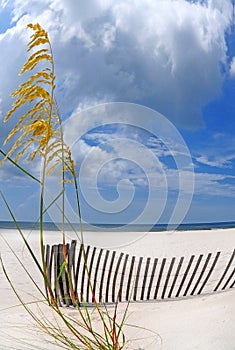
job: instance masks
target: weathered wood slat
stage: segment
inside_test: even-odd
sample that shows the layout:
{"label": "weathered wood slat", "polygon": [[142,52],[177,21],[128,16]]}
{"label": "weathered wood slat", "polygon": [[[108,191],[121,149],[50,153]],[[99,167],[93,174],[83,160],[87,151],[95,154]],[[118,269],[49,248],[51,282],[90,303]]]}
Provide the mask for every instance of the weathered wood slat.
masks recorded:
{"label": "weathered wood slat", "polygon": [[55,296],[58,301],[58,302],[61,307],[61,294],[60,281],[56,279],[59,275],[59,271],[58,256],[59,247],[58,245],[54,245],[53,244],[52,249],[54,260],[54,284]]}
{"label": "weathered wood slat", "polygon": [[85,275],[86,277],[86,281],[87,279],[88,259],[90,248],[90,246],[87,246],[87,248],[85,254],[83,258],[84,262],[83,260],[83,267],[81,283],[81,299],[82,301],[86,301],[86,299],[84,297],[84,291]]}
{"label": "weathered wood slat", "polygon": [[[65,255],[69,254],[69,245],[68,243],[65,247],[65,249],[63,244],[60,244],[59,247],[59,253],[58,251],[59,259],[59,266],[60,270],[62,268],[61,278],[62,282],[62,289],[61,287],[62,293],[62,299],[65,305],[67,306],[71,305],[71,302],[69,290],[69,284],[67,275],[66,266],[62,267],[65,261]],[[64,248],[66,251],[66,253],[64,253]]]}
{"label": "weathered wood slat", "polygon": [[96,290],[97,278],[99,270],[100,263],[103,252],[103,249],[101,249],[99,253],[96,265],[94,278],[93,289],[92,301],[94,302],[96,299]]}
{"label": "weathered wood slat", "polygon": [[234,281],[230,286],[229,288],[233,288],[235,284],[235,279]]}
{"label": "weathered wood slat", "polygon": [[[89,276],[87,276],[87,292],[86,301],[89,302],[89,295],[91,292],[91,288],[93,288],[92,284],[92,279],[91,279],[93,264],[95,256],[96,251],[96,247],[94,247],[92,253],[91,260],[89,265],[88,272]],[[91,283],[89,283],[90,281]]]}
{"label": "weathered wood slat", "polygon": [[119,299],[118,297],[119,301],[122,301],[122,293],[124,281],[125,274],[127,262],[128,262],[129,255],[127,254],[126,253],[125,258],[122,271],[121,276],[120,284],[120,288],[118,293],[119,297]]}
{"label": "weathered wood slat", "polygon": [[183,265],[184,257],[181,257],[177,268],[176,273],[174,277],[173,282],[168,295],[168,298],[171,298],[172,294],[178,278],[182,265]]}
{"label": "weathered wood slat", "polygon": [[60,293],[61,299],[65,305],[65,294],[63,282],[62,277],[59,277],[60,273],[61,266],[63,263],[63,245],[61,244],[59,244],[58,249],[58,258],[57,256],[58,262],[58,268],[57,272],[58,282],[60,289]]}
{"label": "weathered wood slat", "polygon": [[141,295],[140,300],[144,300],[144,295],[146,288],[146,283],[148,275],[149,266],[150,264],[151,258],[147,258],[146,265],[145,269],[143,282],[142,287]]}
{"label": "weathered wood slat", "polygon": [[[52,255],[50,251],[51,250],[49,245],[47,245],[45,249],[45,245],[44,248],[45,260],[46,264],[46,268],[48,279],[49,284],[51,284],[51,263],[50,265]],[[44,280],[45,284],[46,295],[48,299],[49,298],[47,285],[46,280]]]}
{"label": "weathered wood slat", "polygon": [[135,279],[134,292],[133,300],[135,301],[137,300],[137,296],[138,286],[139,279],[141,268],[142,263],[143,259],[143,257],[140,257],[139,260],[137,271]]}
{"label": "weathered wood slat", "polygon": [[[75,258],[76,240],[73,240],[71,243],[69,252],[68,257],[68,266],[70,282],[70,290],[71,300],[74,306],[76,306],[77,301],[78,303],[77,297],[74,292],[75,290],[75,282],[74,284],[75,278]],[[72,287],[72,291],[71,289]]]}
{"label": "weathered wood slat", "polygon": [[195,285],[191,293],[190,294],[190,295],[194,295],[195,292],[203,276],[209,262],[212,255],[213,254],[209,253],[204,264],[201,272]]}
{"label": "weathered wood slat", "polygon": [[99,297],[99,302],[103,301],[103,287],[104,279],[106,268],[107,263],[110,251],[108,249],[106,252],[104,261],[103,266],[101,280],[100,284]]}
{"label": "weathered wood slat", "polygon": [[130,291],[131,287],[131,283],[132,279],[134,266],[135,262],[135,256],[133,256],[131,260],[131,264],[129,273],[127,286],[126,293],[126,301],[129,301],[131,298]]}
{"label": "weathered wood slat", "polygon": [[161,297],[161,299],[164,299],[166,291],[168,284],[171,274],[176,258],[174,257],[173,257],[170,264],[167,275],[165,283],[163,289]]}
{"label": "weathered wood slat", "polygon": [[157,265],[158,261],[157,257],[156,259],[155,257],[154,261],[151,274],[150,280],[148,288],[147,296],[147,300],[151,299],[150,298],[151,291],[153,283],[154,278]]}
{"label": "weathered wood slat", "polygon": [[194,279],[200,265],[201,261],[203,257],[203,255],[201,254],[198,259],[193,271],[190,279],[184,293],[183,292],[183,296],[186,296],[188,293],[189,289],[192,285],[192,283]]}
{"label": "weathered wood slat", "polygon": [[235,267],[232,271],[232,272],[229,276],[226,282],[222,288],[222,290],[226,289],[226,288],[234,275],[235,275]]}
{"label": "weathered wood slat", "polygon": [[216,265],[220,255],[220,252],[217,252],[217,253],[210,269],[203,283],[202,284],[201,288],[199,289],[198,294],[201,294],[203,289],[204,289],[204,288]]}
{"label": "weathered wood slat", "polygon": [[82,243],[80,246],[79,253],[77,261],[77,263],[75,275],[75,280],[74,282],[75,286],[74,293],[75,291],[75,296],[78,297],[78,291],[77,293],[78,285],[78,279],[79,275],[80,267],[82,264],[81,262],[84,248],[84,246]]}
{"label": "weathered wood slat", "polygon": [[116,302],[116,296],[115,292],[116,288],[116,283],[118,272],[121,262],[122,259],[124,255],[124,253],[121,253],[119,257],[117,262],[115,271],[112,285],[112,302]]}
{"label": "weathered wood slat", "polygon": [[176,298],[177,296],[178,298],[182,289],[187,276],[188,276],[189,271],[190,269],[195,256],[193,254],[190,258],[189,262],[186,269],[182,279],[178,290],[176,294]]}
{"label": "weathered wood slat", "polygon": [[217,291],[224,279],[234,259],[235,255],[235,249],[234,249],[232,254],[226,267],[220,279],[219,280],[219,281],[214,289],[214,291]]}
{"label": "weathered wood slat", "polygon": [[72,240],[70,247],[70,250],[68,258],[68,266],[71,276],[72,280],[75,281],[75,256],[76,244],[77,244],[76,240]]}
{"label": "weathered wood slat", "polygon": [[159,289],[161,280],[162,278],[163,273],[166,262],[166,258],[163,258],[162,263],[161,265],[159,274],[157,282],[156,289],[155,287],[154,299],[157,299]]}
{"label": "weathered wood slat", "polygon": [[108,302],[109,300],[109,291],[111,276],[112,274],[112,270],[113,266],[116,253],[117,252],[113,251],[112,254],[111,260],[108,272],[108,275],[106,287],[105,302]]}

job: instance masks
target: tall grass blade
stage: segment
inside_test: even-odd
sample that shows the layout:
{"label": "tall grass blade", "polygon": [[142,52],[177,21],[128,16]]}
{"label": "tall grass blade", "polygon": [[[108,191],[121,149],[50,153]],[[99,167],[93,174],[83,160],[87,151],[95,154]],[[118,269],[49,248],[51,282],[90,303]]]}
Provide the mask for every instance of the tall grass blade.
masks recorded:
{"label": "tall grass blade", "polygon": [[33,175],[22,167],[10,157],[8,156],[7,155],[5,152],[0,149],[0,152],[4,157],[5,158],[9,161],[16,167],[25,174],[34,180],[39,183],[41,183],[40,180]]}

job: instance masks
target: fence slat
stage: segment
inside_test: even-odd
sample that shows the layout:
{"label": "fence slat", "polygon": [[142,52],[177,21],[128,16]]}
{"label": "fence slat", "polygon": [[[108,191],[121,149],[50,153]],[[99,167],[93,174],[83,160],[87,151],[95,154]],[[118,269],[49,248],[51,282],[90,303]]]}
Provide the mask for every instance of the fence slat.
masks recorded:
{"label": "fence slat", "polygon": [[214,290],[215,291],[217,291],[219,287],[223,281],[233,261],[235,256],[235,248],[234,250],[225,269],[219,281]]}
{"label": "fence slat", "polygon": [[112,302],[115,302],[116,300],[115,290],[116,288],[116,283],[118,272],[121,262],[122,259],[124,255],[124,253],[121,253],[119,257],[117,262],[115,271],[112,285]]}
{"label": "fence slat", "polygon": [[229,288],[233,288],[235,284],[235,279],[234,281]]}
{"label": "fence slat", "polygon": [[132,256],[130,270],[128,278],[128,280],[126,292],[126,301],[129,301],[130,299],[130,293],[131,281],[133,273],[134,266],[135,262],[135,256]]}
{"label": "fence slat", "polygon": [[140,300],[144,300],[144,296],[147,278],[148,276],[148,272],[151,259],[152,258],[147,258],[146,265],[145,269],[143,282],[142,287],[141,295]]}
{"label": "fence slat", "polygon": [[174,288],[180,272],[184,259],[184,257],[181,257],[177,268],[176,273],[174,277],[172,285],[168,295],[168,298],[171,298]]}
{"label": "fence slat", "polygon": [[141,257],[140,256],[139,261],[137,269],[137,273],[135,277],[134,293],[133,300],[136,301],[138,288],[139,277],[140,275],[141,267],[143,259],[143,257]]}
{"label": "fence slat", "polygon": [[226,282],[222,288],[223,291],[227,286],[230,281],[234,275],[235,273],[235,267],[232,272]]}
{"label": "fence slat", "polygon": [[71,283],[70,289],[72,288],[72,290],[70,290],[71,302],[72,302],[73,306],[77,306],[78,300],[77,301],[77,296],[75,293],[75,254],[77,241],[76,240],[72,240],[69,251],[68,260],[68,267],[70,279],[70,285]]}
{"label": "fence slat", "polygon": [[90,246],[87,246],[87,247],[84,258],[82,275],[81,286],[81,298],[82,302],[85,301],[86,301],[84,297],[84,284],[85,280],[86,270],[88,268],[87,264],[88,266],[88,257],[90,249]]}
{"label": "fence slat", "polygon": [[89,274],[87,281],[87,293],[86,300],[88,303],[89,299],[89,293],[90,295],[92,284],[91,286],[90,283],[91,281],[91,285],[92,283],[91,276],[93,264],[96,251],[96,247],[94,247],[92,253],[91,259],[88,272]]}
{"label": "fence slat", "polygon": [[[75,285],[74,292],[76,297],[78,297],[77,288],[78,290],[78,281],[80,268],[82,255],[83,253],[84,246],[82,243],[80,246],[79,253],[77,261],[77,265],[75,275],[75,283],[74,281]],[[79,298],[80,300],[80,297]]]}
{"label": "fence slat", "polygon": [[63,244],[59,244],[58,249],[58,272],[57,276],[59,276],[60,274],[59,280],[60,290],[63,303],[67,305],[68,301],[68,296],[66,283],[65,276],[65,268],[61,271],[64,261]]}
{"label": "fence slat", "polygon": [[[51,256],[53,255],[49,253],[51,253],[50,250],[50,246],[48,245],[47,245],[45,250],[44,246],[44,254],[46,250],[46,252],[45,256],[46,268],[46,269],[48,277],[48,281],[51,286],[51,259],[52,261]],[[47,299],[49,298],[47,285],[45,279],[44,281],[45,287]]]}
{"label": "fence slat", "polygon": [[212,255],[213,254],[209,253],[203,266],[202,270],[196,283],[191,293],[190,294],[190,295],[194,295],[195,292],[203,276],[207,266]]}
{"label": "fence slat", "polygon": [[75,253],[77,241],[76,240],[72,240],[70,247],[68,263],[68,267],[69,269],[70,275],[73,279],[74,282],[75,280]]}
{"label": "fence slat", "polygon": [[[59,276],[62,263],[63,263],[63,248],[62,244],[59,244],[58,249],[58,267],[57,276]],[[63,303],[65,304],[64,293],[64,287],[63,282],[61,276],[59,279],[60,292]]]}
{"label": "fence slat", "polygon": [[159,274],[157,282],[156,289],[155,287],[154,299],[157,299],[157,295],[158,295],[159,288],[163,273],[166,262],[166,258],[163,258],[162,263],[161,265]]}
{"label": "fence slat", "polygon": [[192,273],[192,275],[189,281],[185,291],[183,295],[184,296],[186,296],[190,287],[191,287],[192,283],[200,265],[201,261],[203,257],[203,255],[201,254],[198,259],[194,269]]}
{"label": "fence slat", "polygon": [[121,272],[120,288],[118,293],[119,295],[119,300],[121,303],[122,297],[122,292],[124,280],[126,268],[127,263],[129,256],[130,255],[126,254],[123,266],[122,273]]}
{"label": "fence slat", "polygon": [[[62,278],[64,289],[64,295],[66,306],[68,306],[72,304],[72,302],[70,296],[70,290],[69,286],[68,275],[67,276],[68,271],[66,269],[66,265],[63,269],[62,274]],[[63,258],[63,264],[65,260],[66,257],[67,260],[69,255],[70,249],[70,245],[68,242],[65,247],[66,253],[65,257],[64,256],[64,247],[62,244],[62,249],[63,255],[62,260]]]}
{"label": "fence slat", "polygon": [[58,245],[53,245],[52,248],[54,260],[54,284],[55,296],[58,301],[59,305],[61,306],[60,288],[60,285],[59,280],[57,283],[57,277],[59,272],[58,269]]}
{"label": "fence slat", "polygon": [[103,285],[104,279],[106,268],[107,263],[110,251],[108,249],[106,252],[104,261],[102,271],[100,286],[99,295],[99,302],[101,302],[103,298],[103,292],[102,294],[103,289]]}
{"label": "fence slat", "polygon": [[190,258],[189,262],[187,266],[184,274],[182,279],[178,290],[176,294],[176,297],[178,297],[181,291],[185,281],[190,269],[195,256],[193,254]]}
{"label": "fence slat", "polygon": [[114,262],[114,260],[116,253],[117,252],[113,251],[111,261],[109,268],[108,276],[107,280],[106,289],[105,302],[108,302],[109,298],[109,292],[110,282],[112,271],[113,266]]}
{"label": "fence slat", "polygon": [[174,257],[173,257],[170,264],[167,275],[165,283],[163,289],[161,297],[161,299],[164,299],[166,291],[168,284],[171,274],[176,258]]}
{"label": "fence slat", "polygon": [[96,288],[97,279],[99,268],[100,263],[103,251],[103,249],[100,249],[100,250],[97,261],[96,265],[94,278],[93,289],[92,302],[94,302],[96,298],[95,294]]}
{"label": "fence slat", "polygon": [[158,259],[156,258],[155,257],[154,261],[151,274],[149,285],[148,290],[147,296],[147,300],[151,299],[150,298],[150,295],[153,282],[154,276],[155,276],[156,266],[157,268]]}
{"label": "fence slat", "polygon": [[200,289],[198,292],[198,294],[202,294],[201,293],[204,288],[206,284],[209,279],[209,278],[213,271],[220,255],[220,252],[217,252],[217,253],[214,260],[212,265]]}

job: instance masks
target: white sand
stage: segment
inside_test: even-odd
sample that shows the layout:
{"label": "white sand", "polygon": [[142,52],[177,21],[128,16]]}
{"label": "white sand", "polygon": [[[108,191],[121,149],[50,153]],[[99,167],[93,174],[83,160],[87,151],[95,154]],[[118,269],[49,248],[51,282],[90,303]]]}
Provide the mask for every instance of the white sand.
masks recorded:
{"label": "white sand", "polygon": [[[143,336],[144,340],[140,341],[136,340],[129,346],[133,349],[138,349],[141,345],[142,349],[155,350],[159,349],[166,350],[230,350],[235,349],[235,334],[234,330],[235,318],[235,288],[228,291],[179,300],[130,303],[128,324],[144,327],[150,331],[140,331],[133,327],[127,326],[127,338],[131,340]],[[235,247],[235,229],[228,229],[224,230],[199,231],[170,233],[149,233],[145,236],[138,233],[86,233],[86,243],[94,246],[114,248],[135,255],[159,257],[188,256],[192,254],[211,253],[222,251],[225,256],[229,256]],[[24,310],[19,304],[1,270],[0,273],[0,350],[13,349],[41,349],[56,350],[60,348],[54,344],[50,344],[50,340],[38,329]],[[0,230],[0,251],[7,270],[15,285],[25,301],[29,302],[39,298],[38,293],[4,241],[3,236],[33,274],[40,285],[42,285],[42,281],[17,232],[13,230]],[[60,238],[56,232],[46,232],[46,239],[47,243],[60,243]],[[33,232],[28,239],[38,255],[38,232]],[[120,314],[126,304],[120,304]],[[75,237],[69,234],[68,241]],[[70,313],[74,315],[75,311],[71,309]],[[36,309],[36,304],[31,307]]]}

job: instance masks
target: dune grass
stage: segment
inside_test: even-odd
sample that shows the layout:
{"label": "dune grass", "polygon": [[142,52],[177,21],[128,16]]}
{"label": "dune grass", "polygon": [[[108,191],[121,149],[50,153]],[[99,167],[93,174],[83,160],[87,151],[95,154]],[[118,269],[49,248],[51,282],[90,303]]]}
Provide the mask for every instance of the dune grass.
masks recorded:
{"label": "dune grass", "polygon": [[[5,141],[5,144],[12,143],[8,154],[1,150],[3,158],[2,165],[7,161],[12,163],[30,179],[38,183],[40,187],[39,203],[40,213],[39,211],[40,259],[34,252],[27,238],[21,229],[2,191],[1,196],[20,235],[35,265],[45,284],[45,290],[41,288],[18,256],[12,251],[26,274],[41,296],[39,303],[46,304],[55,317],[51,319],[45,314],[34,310],[31,303],[26,303],[15,286],[2,259],[0,259],[4,274],[21,305],[32,318],[34,322],[58,344],[64,349],[117,350],[123,349],[127,343],[123,329],[127,317],[128,305],[117,322],[118,301],[111,313],[105,304],[98,303],[94,296],[94,308],[88,308],[82,297],[75,294],[69,272],[66,250],[65,224],[68,223],[65,210],[65,193],[67,186],[73,186],[77,205],[77,219],[80,226],[80,230],[77,235],[83,246],[83,238],[82,223],[78,191],[77,176],[69,147],[64,142],[60,113],[55,98],[55,68],[52,48],[47,32],[38,24],[29,24],[28,27],[32,32],[28,47],[29,56],[20,73],[21,75],[27,73],[28,80],[24,82],[12,94],[14,101],[11,109],[6,116],[5,121],[9,120],[13,115],[19,119]],[[55,286],[51,285],[45,259],[44,218],[48,208],[53,205],[58,205],[61,213],[61,239],[63,246],[64,261],[60,269],[58,280],[63,269],[66,273],[73,304],[77,312],[76,316],[71,316],[66,309],[60,307],[60,302],[57,298],[55,291]],[[56,198],[52,198],[50,204],[46,206],[45,201],[45,186],[46,178],[52,173],[56,173],[59,178],[61,189],[60,193]],[[42,160],[41,178],[39,179],[19,165],[19,161],[23,158],[32,162]],[[92,290],[88,268],[86,268],[86,277]],[[83,253],[84,264],[86,265],[86,253],[84,248]]]}

